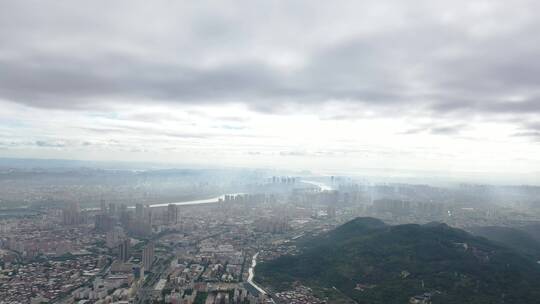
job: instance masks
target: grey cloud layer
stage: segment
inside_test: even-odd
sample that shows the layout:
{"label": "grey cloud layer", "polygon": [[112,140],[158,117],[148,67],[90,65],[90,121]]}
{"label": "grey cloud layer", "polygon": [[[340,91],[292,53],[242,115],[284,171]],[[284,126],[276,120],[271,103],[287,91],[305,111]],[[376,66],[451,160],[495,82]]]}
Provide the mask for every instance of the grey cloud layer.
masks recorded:
{"label": "grey cloud layer", "polygon": [[[524,117],[523,129],[529,131],[540,111],[540,23],[534,14],[540,7],[535,1],[440,2],[436,1],[341,2],[337,3],[293,1],[259,7],[250,2],[188,5],[171,8],[168,2],[155,3],[150,7],[142,2],[117,2],[109,8],[109,2],[20,2],[0,1],[0,98],[37,107],[72,108],[91,108],[96,105],[117,102],[221,103],[241,102],[258,111],[281,112],[289,105],[315,105],[333,101],[365,110],[385,108],[402,110],[421,109],[439,116],[471,115]],[[433,129],[434,133],[456,133],[453,129]]]}

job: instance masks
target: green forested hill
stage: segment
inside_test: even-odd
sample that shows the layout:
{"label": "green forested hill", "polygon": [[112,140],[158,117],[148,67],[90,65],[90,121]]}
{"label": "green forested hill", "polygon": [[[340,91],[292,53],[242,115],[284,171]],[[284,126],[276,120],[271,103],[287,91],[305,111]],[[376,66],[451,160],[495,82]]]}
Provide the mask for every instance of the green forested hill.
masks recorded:
{"label": "green forested hill", "polygon": [[285,256],[269,262],[260,263],[256,270],[258,282],[277,290],[289,288],[293,282],[298,281],[312,287],[316,290],[335,287],[342,293],[360,303],[407,303],[410,297],[428,292],[433,293],[433,303],[540,303],[540,265],[508,248],[496,244],[483,238],[477,238],[461,230],[451,228],[443,224],[409,225],[388,226],[378,220],[371,218],[358,218],[322,236],[314,238],[302,244],[303,249],[298,256]]}

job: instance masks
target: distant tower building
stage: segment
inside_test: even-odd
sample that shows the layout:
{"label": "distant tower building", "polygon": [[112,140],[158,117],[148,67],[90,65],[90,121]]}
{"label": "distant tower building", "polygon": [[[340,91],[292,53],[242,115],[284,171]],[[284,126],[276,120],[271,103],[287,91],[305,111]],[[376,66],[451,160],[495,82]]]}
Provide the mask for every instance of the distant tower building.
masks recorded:
{"label": "distant tower building", "polygon": [[115,215],[116,213],[116,204],[112,203],[110,203],[109,206],[109,214],[111,215]]}
{"label": "distant tower building", "polygon": [[114,219],[108,215],[104,214],[97,214],[95,217],[95,229],[102,232],[106,232],[112,229],[114,225]]}
{"label": "distant tower building", "polygon": [[138,220],[142,220],[144,215],[144,205],[141,203],[137,203],[136,206],[135,211],[136,219]]}
{"label": "distant tower building", "polygon": [[120,244],[119,249],[119,259],[124,262],[126,262],[128,261],[130,257],[131,243],[129,238],[127,238]]}
{"label": "distant tower building", "polygon": [[151,241],[144,247],[142,257],[143,266],[145,270],[150,270],[152,266],[154,258],[154,243]]}
{"label": "distant tower building", "polygon": [[107,208],[106,203],[104,199],[101,199],[100,204],[100,210],[102,214],[106,214],[107,212]]}
{"label": "distant tower building", "polygon": [[125,204],[120,204],[120,209],[119,207],[120,214],[127,211],[127,205]]}
{"label": "distant tower building", "polygon": [[76,225],[81,224],[82,220],[82,218],[79,205],[76,201],[67,207],[62,210],[62,216],[63,224],[66,225]]}
{"label": "distant tower building", "polygon": [[115,227],[106,233],[106,246],[109,248],[113,248],[117,246],[118,246],[125,234],[124,233],[123,229],[120,227]]}
{"label": "distant tower building", "polygon": [[120,221],[121,225],[125,227],[129,227],[130,224],[132,220],[132,212],[130,212],[127,210],[120,212]]}
{"label": "distant tower building", "polygon": [[144,207],[144,221],[150,225],[152,225],[152,211],[150,207],[148,206],[147,205],[145,209]]}
{"label": "distant tower building", "polygon": [[174,224],[178,223],[178,206],[174,204],[170,204],[168,205],[167,216],[167,223],[170,224]]}

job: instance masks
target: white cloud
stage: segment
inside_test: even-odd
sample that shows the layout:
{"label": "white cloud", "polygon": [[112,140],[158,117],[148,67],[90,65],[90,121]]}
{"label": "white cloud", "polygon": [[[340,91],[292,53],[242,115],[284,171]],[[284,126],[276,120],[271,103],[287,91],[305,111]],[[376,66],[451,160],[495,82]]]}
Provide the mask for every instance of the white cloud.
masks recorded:
{"label": "white cloud", "polygon": [[336,2],[290,1],[281,2],[225,1],[170,2],[122,1],[63,2],[43,1],[0,1],[0,139],[3,156],[53,157],[177,162],[354,170],[364,167],[386,167],[455,170],[509,170],[517,172],[540,169],[538,137],[540,50],[536,1],[340,1]]}

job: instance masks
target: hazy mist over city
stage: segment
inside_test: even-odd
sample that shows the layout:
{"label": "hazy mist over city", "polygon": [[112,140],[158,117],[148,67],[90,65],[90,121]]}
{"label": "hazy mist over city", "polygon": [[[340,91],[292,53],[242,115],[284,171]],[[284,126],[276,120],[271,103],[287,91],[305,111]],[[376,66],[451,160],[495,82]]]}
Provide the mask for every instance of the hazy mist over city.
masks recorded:
{"label": "hazy mist over city", "polygon": [[0,0],[0,304],[76,303],[81,304],[323,304],[540,303],[540,30],[539,1],[368,1],[18,1]]}

